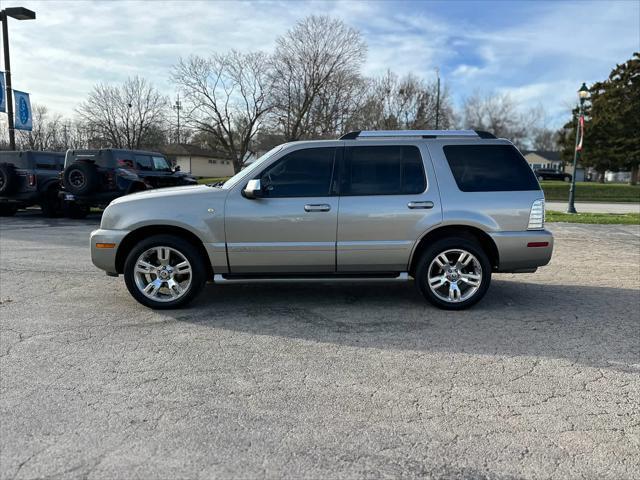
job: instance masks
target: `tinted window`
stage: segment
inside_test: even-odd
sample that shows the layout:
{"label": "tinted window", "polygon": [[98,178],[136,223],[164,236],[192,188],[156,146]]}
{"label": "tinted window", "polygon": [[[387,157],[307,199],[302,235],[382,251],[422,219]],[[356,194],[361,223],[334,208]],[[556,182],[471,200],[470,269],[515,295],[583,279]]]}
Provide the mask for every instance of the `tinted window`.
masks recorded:
{"label": "tinted window", "polygon": [[297,197],[326,196],[330,195],[335,152],[335,148],[312,148],[299,150],[286,155],[262,173],[260,177],[262,186],[268,197]]}
{"label": "tinted window", "polygon": [[135,155],[136,167],[139,170],[149,171],[153,169],[153,165],[151,157],[147,155]]}
{"label": "tinted window", "polygon": [[36,169],[49,169],[54,170],[59,169],[62,162],[60,158],[54,155],[41,153],[33,153],[32,156]]}
{"label": "tinted window", "polygon": [[377,195],[410,194],[422,193],[426,188],[426,182],[422,160],[418,148],[414,146],[363,146],[347,148],[341,194],[346,195]]}
{"label": "tinted window", "polygon": [[515,147],[508,145],[451,145],[443,147],[444,153],[459,189],[466,192],[513,191],[536,190],[540,188],[532,171],[525,160]]}

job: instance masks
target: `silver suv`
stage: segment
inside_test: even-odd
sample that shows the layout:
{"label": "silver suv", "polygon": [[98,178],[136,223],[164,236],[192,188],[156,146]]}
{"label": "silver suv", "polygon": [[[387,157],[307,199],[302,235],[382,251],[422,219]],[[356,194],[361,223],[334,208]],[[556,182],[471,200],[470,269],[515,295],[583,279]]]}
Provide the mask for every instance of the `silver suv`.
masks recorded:
{"label": "silver suv", "polygon": [[407,280],[412,278],[427,300],[443,309],[463,309],[479,301],[487,291],[493,272],[533,272],[550,261],[554,237],[544,229],[544,198],[538,182],[522,155],[510,142],[479,131],[362,131],[350,133],[334,141],[301,141],[279,145],[223,184],[178,187],[137,193],[114,200],[103,213],[101,227],[91,234],[92,262],[110,275],[124,274],[126,285],[134,298],[148,307],[162,309],[179,307],[194,299],[208,279],[216,283],[257,281],[350,280]]}

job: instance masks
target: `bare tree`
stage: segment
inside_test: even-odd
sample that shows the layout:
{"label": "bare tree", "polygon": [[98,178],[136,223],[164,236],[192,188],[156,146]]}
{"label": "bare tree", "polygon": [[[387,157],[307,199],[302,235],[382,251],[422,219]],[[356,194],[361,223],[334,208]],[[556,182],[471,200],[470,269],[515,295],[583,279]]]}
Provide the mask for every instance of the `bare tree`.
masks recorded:
{"label": "bare tree", "polygon": [[207,133],[218,144],[210,146],[224,150],[232,160],[236,172],[240,171],[247,157],[253,139],[260,129],[271,107],[269,102],[270,82],[267,66],[269,62],[267,56],[261,52],[247,53],[232,51],[226,54],[214,54],[208,59],[196,56],[180,60],[173,70],[172,77],[175,83],[183,90],[186,122],[197,131]]}
{"label": "bare tree", "polygon": [[[411,74],[401,78],[390,71],[381,77],[369,80],[365,95],[355,115],[349,122],[352,129],[430,129],[435,128],[435,122],[437,106],[437,85],[433,83],[428,84],[422,79]],[[439,106],[440,116],[439,127],[448,128],[453,124],[453,111],[450,101],[448,92],[445,88],[441,93]]]}
{"label": "bare tree", "polygon": [[143,78],[136,76],[127,80],[120,87],[104,84],[96,85],[86,101],[79,106],[77,111],[81,118],[87,122],[90,130],[97,134],[105,145],[117,148],[140,148],[153,145],[158,129],[162,129],[168,103],[168,99],[157,91],[148,81]]}
{"label": "bare tree", "polygon": [[[511,98],[508,94],[499,94],[483,96],[477,93],[465,99],[463,107],[463,121],[465,128],[488,131],[498,137],[510,139],[519,148],[524,147],[530,132],[526,126],[535,125],[538,121],[536,111],[531,111],[526,114],[519,112]],[[530,117],[536,114],[536,118]]]}
{"label": "bare tree", "polygon": [[283,36],[278,39],[272,66],[274,105],[274,114],[277,124],[287,140],[297,140],[301,138],[326,134],[333,129],[339,129],[354,106],[352,102],[355,87],[361,82],[360,69],[366,55],[366,45],[359,31],[345,25],[342,21],[325,16],[309,16],[299,22]]}
{"label": "bare tree", "polygon": [[545,127],[533,128],[531,143],[534,150],[549,151],[554,151],[559,150],[559,134],[558,132]]}
{"label": "bare tree", "polygon": [[19,149],[28,150],[57,150],[60,146],[60,142],[62,118],[60,114],[56,114],[50,115],[48,108],[44,105],[34,104],[32,110],[32,131],[18,131],[18,145]]}

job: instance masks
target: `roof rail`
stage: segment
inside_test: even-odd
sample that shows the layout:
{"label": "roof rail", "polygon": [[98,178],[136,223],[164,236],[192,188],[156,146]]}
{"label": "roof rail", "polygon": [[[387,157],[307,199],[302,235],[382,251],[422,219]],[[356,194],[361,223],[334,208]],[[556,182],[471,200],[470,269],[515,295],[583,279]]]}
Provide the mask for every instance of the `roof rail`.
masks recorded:
{"label": "roof rail", "polygon": [[371,131],[352,131],[341,136],[339,140],[351,140],[359,138],[374,138],[397,137],[416,137],[427,138],[450,137],[469,137],[492,138],[496,138],[493,134],[484,131],[468,130],[373,130]]}

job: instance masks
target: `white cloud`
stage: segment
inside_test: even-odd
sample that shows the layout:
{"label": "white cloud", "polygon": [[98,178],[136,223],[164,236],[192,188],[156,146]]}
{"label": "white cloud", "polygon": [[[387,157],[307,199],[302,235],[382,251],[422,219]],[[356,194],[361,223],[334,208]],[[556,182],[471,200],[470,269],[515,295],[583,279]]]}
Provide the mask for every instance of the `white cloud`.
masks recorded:
{"label": "white cloud", "polygon": [[116,82],[136,74],[146,77],[168,94],[174,93],[168,74],[180,55],[203,54],[231,49],[272,51],[277,37],[306,15],[315,13],[335,16],[361,30],[370,48],[364,72],[369,75],[379,75],[389,68],[401,74],[412,72],[433,79],[435,66],[441,68],[443,78],[457,102],[475,90],[507,92],[525,106],[544,105],[555,127],[561,123],[575,97],[575,91],[582,81],[592,82],[604,78],[616,62],[624,62],[640,45],[640,4],[636,2],[579,3],[541,2],[536,4],[522,3],[522,14],[506,18],[498,5],[487,18],[478,19],[473,7],[465,14],[436,7],[448,4],[379,2],[282,2],[256,3],[197,1],[51,1],[23,0],[22,5],[37,11],[37,21],[10,22],[13,75],[15,88],[30,91],[34,102],[47,104],[54,110],[69,115],[97,81]]}

